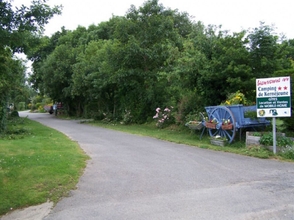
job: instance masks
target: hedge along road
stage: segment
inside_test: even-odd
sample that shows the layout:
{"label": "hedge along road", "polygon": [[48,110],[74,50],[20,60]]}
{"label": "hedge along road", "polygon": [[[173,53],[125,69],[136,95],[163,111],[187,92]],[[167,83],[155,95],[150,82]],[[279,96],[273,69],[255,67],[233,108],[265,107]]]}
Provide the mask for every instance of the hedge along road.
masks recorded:
{"label": "hedge along road", "polygon": [[209,219],[213,220],[220,219],[294,219],[294,163],[283,162],[253,158],[229,153],[219,152],[163,141],[148,137],[144,137],[79,123],[75,120],[62,120],[48,114],[39,114],[21,113],[21,114],[64,133],[79,143],[81,147],[91,158],[88,163],[84,173],[81,177],[76,190],[72,191],[68,197],[61,199],[44,220],[108,219],[113,220],[134,219],[147,220],[154,219],[158,220],[175,219]]}

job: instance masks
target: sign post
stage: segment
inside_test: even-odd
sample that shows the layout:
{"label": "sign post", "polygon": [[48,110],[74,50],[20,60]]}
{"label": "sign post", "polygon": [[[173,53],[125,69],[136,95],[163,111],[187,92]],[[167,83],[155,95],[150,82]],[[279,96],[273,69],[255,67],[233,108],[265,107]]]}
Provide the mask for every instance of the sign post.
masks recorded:
{"label": "sign post", "polygon": [[273,127],[273,153],[276,154],[276,117],[291,117],[291,98],[290,77],[288,76],[286,77],[264,78],[260,79],[256,79],[256,94],[257,116],[260,117],[272,117]]}

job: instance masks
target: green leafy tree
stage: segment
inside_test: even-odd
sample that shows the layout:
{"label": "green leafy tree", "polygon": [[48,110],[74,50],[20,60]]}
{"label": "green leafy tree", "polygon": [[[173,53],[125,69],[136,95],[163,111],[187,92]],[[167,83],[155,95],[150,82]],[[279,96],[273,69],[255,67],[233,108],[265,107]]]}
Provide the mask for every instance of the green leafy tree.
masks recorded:
{"label": "green leafy tree", "polygon": [[56,6],[52,8],[45,4],[47,0],[36,0],[32,2],[32,5],[28,7],[23,5],[19,8],[14,9],[10,1],[0,1],[0,9],[1,13],[0,20],[0,48],[2,49],[7,46],[11,48],[15,52],[24,52],[26,49],[29,42],[26,40],[33,34],[42,33],[44,25],[48,23],[50,19],[56,14],[60,14],[62,12],[60,11],[61,7],[60,6]]}
{"label": "green leafy tree", "polygon": [[21,61],[14,58],[11,51],[8,47],[4,52],[0,53],[0,109],[0,132],[5,130],[6,126],[7,114],[7,108],[12,101],[13,96],[21,94],[24,87],[25,77],[24,73],[25,69]]}
{"label": "green leafy tree", "polygon": [[218,40],[216,44],[213,52],[213,56],[211,64],[214,71],[214,75],[213,79],[214,81],[213,85],[219,85],[215,89],[219,91],[219,95],[215,101],[218,103],[210,103],[213,104],[217,104],[225,100],[225,96],[229,94],[237,91],[241,91],[247,97],[252,94],[254,94],[255,86],[255,82],[252,75],[252,70],[248,63],[249,53],[246,48],[247,40],[243,40],[245,36],[245,32],[241,32],[239,33],[235,33],[231,35],[224,35]]}
{"label": "green leafy tree", "polygon": [[284,123],[286,126],[286,130],[289,131],[294,131],[294,116],[293,118],[294,112],[294,106],[293,108],[294,102],[294,97],[293,93],[294,83],[294,63],[293,61],[291,52],[293,48],[290,47],[288,51],[289,51],[288,56],[293,65],[292,64],[291,68],[278,71],[276,71],[274,76],[279,77],[290,76],[291,80],[291,113],[292,117],[288,117],[282,118],[281,119]]}
{"label": "green leafy tree", "polygon": [[191,23],[188,14],[182,13],[166,8],[155,0],[144,2],[143,7],[136,8],[132,6],[126,15],[126,19],[121,19],[121,21],[117,26],[114,36],[124,45],[119,53],[120,69],[115,76],[120,80],[118,96],[125,100],[121,104],[122,108],[127,107],[131,108],[134,115],[135,120],[140,121],[146,121],[147,116],[152,116],[154,109],[162,105],[171,105],[172,99],[167,89],[168,85],[165,84],[169,76],[161,73],[167,73],[166,69],[168,69],[167,62],[172,51],[177,47],[180,51],[183,47],[182,40],[189,31],[189,27],[185,32],[181,26],[190,27]]}
{"label": "green leafy tree", "polygon": [[[240,90],[245,93],[252,92],[253,87],[247,87],[252,84],[252,75],[250,66],[248,64],[249,53],[246,47],[248,41],[244,40],[245,32],[235,33],[233,35],[229,35],[226,31],[222,31],[220,27],[210,25],[206,28],[202,27],[198,23],[189,37],[189,42],[187,42],[187,47],[178,61],[182,62],[179,69],[185,71],[182,75],[184,76],[183,80],[190,88],[195,87],[197,88],[197,92],[201,97],[200,102],[202,107],[209,105],[217,105],[226,99],[227,94]],[[189,61],[187,67],[184,67],[187,61]]]}
{"label": "green leafy tree", "polygon": [[[170,93],[172,90],[167,89],[166,83],[170,78],[165,70],[169,68],[167,61],[169,57],[176,48],[183,48],[182,39],[189,32],[190,20],[186,13],[181,14],[176,11],[167,10],[156,1],[147,1],[143,6],[138,9],[132,6],[125,17],[114,17],[108,22],[99,24],[98,27],[90,26],[88,30],[87,39],[95,39],[87,45],[85,51],[80,54],[76,64],[74,66],[73,84],[72,91],[75,95],[82,95],[83,99],[100,106],[101,111],[110,112],[113,118],[122,118],[121,114],[127,110],[131,111],[135,121],[140,122],[145,122],[148,116],[153,116],[154,109],[159,105],[168,105],[173,99]],[[101,30],[107,30],[107,35],[101,35]]]}
{"label": "green leafy tree", "polygon": [[7,102],[12,95],[16,95],[18,89],[19,91],[22,83],[24,88],[24,75],[25,69],[20,61],[16,61],[13,57],[13,52],[25,52],[29,46],[29,43],[32,38],[42,32],[44,26],[54,14],[60,14],[60,7],[55,7],[51,8],[47,5],[45,0],[37,0],[32,2],[32,6],[28,7],[23,5],[19,8],[13,8],[11,1],[1,1],[0,5],[0,58],[1,62],[0,67],[1,71],[0,80],[0,119],[1,123],[0,128],[0,132],[6,129],[6,118]]}
{"label": "green leafy tree", "polygon": [[[183,45],[183,50],[179,50],[175,48],[170,49],[169,58],[167,62],[170,68],[163,72],[160,73],[161,78],[161,82],[164,84],[163,87],[167,84],[171,84],[167,88],[169,95],[175,99],[178,107],[177,112],[176,118],[178,122],[184,121],[186,115],[192,113],[190,112],[202,111],[203,109],[202,97],[200,93],[201,89],[197,86],[201,73],[206,66],[208,61],[205,55],[202,51],[198,49],[198,46],[190,36],[189,38],[184,40]],[[200,31],[202,33],[203,29],[203,25],[198,24],[200,28],[196,31]]]}
{"label": "green leafy tree", "polygon": [[266,23],[261,22],[259,27],[254,29],[250,31],[248,36],[250,56],[249,63],[252,68],[253,75],[257,78],[264,78],[272,76],[274,72],[289,67],[289,62],[284,63],[286,55],[286,49],[285,45],[278,44],[279,38],[275,32],[275,26],[269,26],[264,24]]}
{"label": "green leafy tree", "polygon": [[73,80],[72,79],[73,71],[73,67],[76,62],[77,57],[85,47],[83,41],[86,28],[79,27],[74,31],[68,31],[63,35],[59,37],[57,45],[54,49],[49,55],[45,57],[38,63],[35,74],[34,79],[39,79],[38,86],[41,90],[42,94],[50,96],[54,101],[63,102],[64,106],[69,114],[81,114],[82,111],[80,101],[81,101],[80,97],[76,96],[72,93]]}
{"label": "green leafy tree", "polygon": [[106,112],[115,112],[116,106],[116,101],[117,83],[114,79],[114,74],[118,68],[115,63],[111,62],[112,58],[117,56],[117,52],[120,47],[120,43],[118,41],[106,40],[100,40],[98,41],[93,41],[88,44],[84,52],[79,54],[77,59],[77,63],[73,67],[73,71],[74,73],[72,77],[73,82],[72,91],[72,95],[79,97],[83,100],[85,105],[83,109],[87,110],[89,106],[94,106],[95,111]]}
{"label": "green leafy tree", "polygon": [[133,122],[142,123],[153,117],[155,109],[176,106],[173,112],[178,112],[177,121],[183,121],[186,115],[192,115],[196,110],[202,111],[204,106],[211,105],[217,105],[225,100],[227,95],[239,91],[245,95],[249,102],[255,100],[255,78],[271,76],[278,71],[289,70],[293,61],[292,41],[284,41],[275,35],[272,28],[263,24],[259,27],[251,30],[230,34],[219,27],[212,25],[205,27],[201,22],[193,23],[187,13],[180,13],[176,10],[167,9],[156,0],[148,0],[140,7],[131,6],[124,17],[113,16],[109,21],[87,27],[79,27],[74,31],[67,31],[63,29],[55,34],[50,38],[46,37],[37,38],[36,42],[31,41],[33,45],[37,45],[30,50],[29,56],[34,62],[34,73],[31,78],[36,88],[56,101],[64,102],[70,114],[83,115],[94,115],[102,119],[104,114],[115,120],[123,120],[125,115],[131,116]]}
{"label": "green leafy tree", "polygon": [[46,59],[54,50],[57,46],[61,44],[60,42],[59,44],[59,38],[66,35],[68,31],[63,27],[62,26],[61,31],[58,31],[51,36],[50,38],[47,36],[42,36],[36,37],[32,39],[33,43],[31,43],[32,45],[26,52],[27,58],[33,62],[32,65],[34,71],[30,75],[29,80],[33,88],[40,91],[42,93],[44,92],[42,76],[42,72],[40,70],[42,67],[43,63]]}

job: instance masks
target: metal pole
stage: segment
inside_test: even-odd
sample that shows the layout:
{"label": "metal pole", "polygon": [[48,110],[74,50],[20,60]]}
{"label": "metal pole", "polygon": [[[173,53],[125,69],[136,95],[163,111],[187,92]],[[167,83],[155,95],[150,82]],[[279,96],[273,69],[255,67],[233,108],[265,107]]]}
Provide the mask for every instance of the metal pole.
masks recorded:
{"label": "metal pole", "polygon": [[277,151],[276,150],[276,119],[274,116],[272,121],[273,129],[273,152],[275,155]]}

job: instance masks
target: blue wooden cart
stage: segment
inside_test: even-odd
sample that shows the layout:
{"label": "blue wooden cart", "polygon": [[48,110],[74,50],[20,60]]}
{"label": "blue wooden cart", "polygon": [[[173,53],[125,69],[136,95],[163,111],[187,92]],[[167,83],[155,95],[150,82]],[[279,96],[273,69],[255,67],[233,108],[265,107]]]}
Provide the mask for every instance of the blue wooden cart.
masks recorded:
{"label": "blue wooden cart", "polygon": [[[211,137],[218,135],[222,137],[226,137],[230,143],[233,141],[238,130],[240,133],[240,139],[241,137],[242,129],[249,128],[264,127],[269,125],[270,121],[266,120],[266,118],[250,118],[244,117],[245,112],[249,111],[250,112],[256,112],[256,106],[230,105],[232,106],[209,106],[205,107],[207,114],[208,120],[204,117],[202,123],[204,127],[201,136],[202,136],[205,129],[208,129],[208,132]],[[213,126],[208,122],[213,121]]]}

